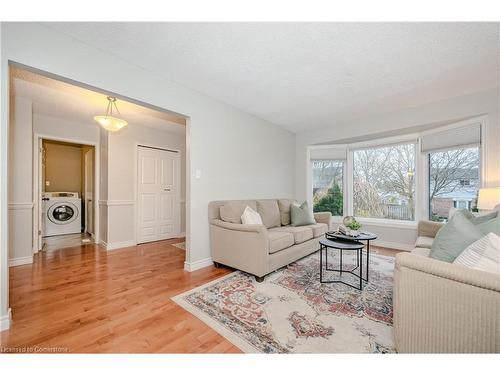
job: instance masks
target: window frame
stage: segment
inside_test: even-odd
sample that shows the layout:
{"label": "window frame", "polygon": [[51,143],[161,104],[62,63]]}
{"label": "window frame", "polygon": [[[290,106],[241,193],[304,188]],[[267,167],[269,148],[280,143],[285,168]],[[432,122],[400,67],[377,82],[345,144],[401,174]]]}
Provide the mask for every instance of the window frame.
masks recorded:
{"label": "window frame", "polygon": [[[325,158],[320,160],[325,160],[336,162],[342,162],[342,184],[343,206],[342,210],[343,212],[343,216],[333,215],[332,213],[332,218],[342,218],[346,216],[347,208],[345,196],[346,196],[346,187],[347,189],[346,180],[346,168],[347,160],[343,159],[334,158],[330,159]],[[309,177],[310,185],[309,183],[310,192],[308,202],[310,198],[310,207],[313,208],[314,206],[313,200],[314,196],[313,166],[314,160],[309,159],[310,179]]]}

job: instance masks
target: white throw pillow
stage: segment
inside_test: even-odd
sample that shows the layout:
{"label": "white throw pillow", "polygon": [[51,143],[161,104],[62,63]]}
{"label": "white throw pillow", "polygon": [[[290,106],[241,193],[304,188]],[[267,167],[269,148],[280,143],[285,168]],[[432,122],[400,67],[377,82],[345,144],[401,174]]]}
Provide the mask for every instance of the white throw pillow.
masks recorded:
{"label": "white throw pillow", "polygon": [[258,224],[262,225],[263,224],[262,219],[259,213],[255,211],[247,205],[241,217],[241,220],[243,224]]}
{"label": "white throw pillow", "polygon": [[500,274],[500,237],[494,233],[490,233],[471,244],[457,257],[453,263],[480,270]]}

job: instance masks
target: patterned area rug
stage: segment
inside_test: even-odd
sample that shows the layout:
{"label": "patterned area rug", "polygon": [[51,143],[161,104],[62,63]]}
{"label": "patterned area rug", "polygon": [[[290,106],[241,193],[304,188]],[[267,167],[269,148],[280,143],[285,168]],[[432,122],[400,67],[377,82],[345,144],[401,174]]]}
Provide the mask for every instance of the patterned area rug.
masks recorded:
{"label": "patterned area rug", "polygon": [[[394,258],[370,254],[370,282],[360,291],[342,284],[320,284],[319,279],[319,253],[317,252],[267,276],[263,283],[257,283],[253,277],[245,273],[238,271],[175,297],[174,301],[203,321],[245,352],[271,353],[394,353],[392,323],[392,299]],[[356,259],[344,256],[344,267],[353,266]],[[337,257],[329,255],[330,268],[338,266]],[[343,280],[352,283],[356,281],[348,274],[343,274]]]}

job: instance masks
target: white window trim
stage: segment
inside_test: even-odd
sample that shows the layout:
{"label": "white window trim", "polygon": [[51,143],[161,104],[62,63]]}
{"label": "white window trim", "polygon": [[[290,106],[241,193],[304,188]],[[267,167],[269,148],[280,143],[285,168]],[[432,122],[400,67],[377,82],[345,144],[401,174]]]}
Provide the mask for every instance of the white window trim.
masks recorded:
{"label": "white window trim", "polygon": [[[353,151],[359,149],[366,148],[387,147],[398,144],[405,143],[416,142],[415,169],[416,183],[415,190],[415,221],[405,221],[388,219],[370,218],[358,218],[362,224],[384,226],[407,228],[414,228],[420,220],[428,220],[429,216],[429,208],[428,199],[429,193],[428,166],[428,154],[421,152],[421,135],[437,133],[450,129],[458,128],[469,125],[480,123],[481,131],[481,144],[479,145],[480,161],[480,188],[485,187],[485,181],[488,181],[487,170],[487,153],[485,140],[488,139],[489,127],[488,115],[482,115],[429,130],[398,136],[381,138],[367,141],[348,144],[320,145],[311,145],[307,147],[307,168],[306,172],[307,184],[307,201],[312,205],[312,166],[310,158],[310,149],[317,148],[336,148],[347,147],[347,159],[344,164],[343,192],[344,196],[344,215],[353,215],[353,198],[351,193],[353,188]],[[333,218],[333,222],[338,223],[342,223],[342,217],[337,216]]]}

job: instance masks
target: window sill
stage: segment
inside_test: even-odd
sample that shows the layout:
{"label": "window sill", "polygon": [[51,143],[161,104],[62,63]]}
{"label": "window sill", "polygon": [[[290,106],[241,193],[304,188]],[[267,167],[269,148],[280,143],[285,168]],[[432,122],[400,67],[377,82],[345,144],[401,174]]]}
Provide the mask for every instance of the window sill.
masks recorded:
{"label": "window sill", "polygon": [[[394,220],[382,219],[366,218],[362,218],[356,217],[356,220],[360,222],[361,224],[366,225],[384,227],[400,228],[409,229],[417,229],[417,221],[408,221]],[[341,224],[343,220],[343,217],[335,216],[332,218],[332,222],[337,224]]]}

